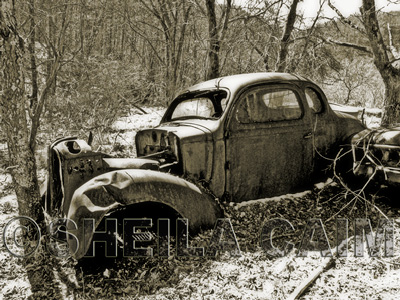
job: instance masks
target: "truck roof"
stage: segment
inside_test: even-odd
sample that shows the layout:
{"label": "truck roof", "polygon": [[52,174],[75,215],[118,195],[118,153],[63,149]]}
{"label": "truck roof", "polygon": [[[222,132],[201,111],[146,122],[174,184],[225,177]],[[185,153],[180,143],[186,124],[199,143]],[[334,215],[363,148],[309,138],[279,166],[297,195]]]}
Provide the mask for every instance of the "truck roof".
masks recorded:
{"label": "truck roof", "polygon": [[286,73],[268,72],[260,72],[258,73],[250,73],[233,75],[221,77],[203,82],[192,86],[185,90],[184,92],[189,92],[199,90],[221,88],[227,88],[233,93],[237,90],[245,86],[259,83],[267,81],[275,82],[290,81],[310,81],[302,76]]}

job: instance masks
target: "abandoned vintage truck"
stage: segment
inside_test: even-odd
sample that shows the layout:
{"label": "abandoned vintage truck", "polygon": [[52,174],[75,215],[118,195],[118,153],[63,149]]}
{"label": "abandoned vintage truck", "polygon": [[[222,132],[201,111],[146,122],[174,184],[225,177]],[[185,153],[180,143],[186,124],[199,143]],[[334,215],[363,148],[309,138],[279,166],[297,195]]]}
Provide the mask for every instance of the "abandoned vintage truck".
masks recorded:
{"label": "abandoned vintage truck", "polygon": [[[212,225],[221,214],[219,198],[237,202],[292,192],[306,185],[323,165],[323,156],[334,157],[341,145],[349,143],[352,136],[365,129],[359,120],[345,113],[335,112],[331,109],[323,92],[317,85],[300,76],[280,73],[255,73],[229,76],[208,81],[192,86],[174,99],[157,127],[140,131],[136,136],[137,158],[114,158],[99,152],[94,152],[85,141],[74,138],[66,138],[57,141],[50,146],[49,172],[50,177],[45,198],[45,206],[50,215],[63,217],[74,221],[78,228],[70,229],[80,242],[74,256],[79,259],[86,254],[93,236],[93,232],[99,225],[104,217],[163,217],[172,213],[189,220],[189,227],[194,230]],[[84,218],[92,218],[96,221],[90,227],[82,225]]]}

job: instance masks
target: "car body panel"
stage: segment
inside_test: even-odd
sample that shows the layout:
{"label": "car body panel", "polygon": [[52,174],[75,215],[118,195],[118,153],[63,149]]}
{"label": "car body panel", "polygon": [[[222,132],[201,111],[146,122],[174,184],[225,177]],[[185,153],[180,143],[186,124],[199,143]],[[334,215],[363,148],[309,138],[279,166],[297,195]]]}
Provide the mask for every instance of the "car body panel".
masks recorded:
{"label": "car body panel", "polygon": [[[242,201],[291,191],[302,185],[305,181],[299,178],[309,178],[315,168],[322,167],[326,156],[333,158],[339,146],[347,141],[350,136],[364,129],[360,121],[344,113],[335,112],[331,109],[323,92],[317,85],[300,76],[282,73],[255,73],[223,77],[211,80],[195,85],[182,92],[170,105],[158,126],[149,130],[155,132],[164,131],[182,136],[179,143],[182,150],[179,156],[183,164],[179,172],[191,179],[207,185],[216,197],[227,195],[234,201]],[[250,87],[288,87],[297,92],[303,114],[301,120],[296,120],[251,124],[247,124],[240,130],[235,129],[233,116],[237,108],[241,95]],[[209,91],[226,90],[228,99],[226,108],[220,118],[215,120],[198,120],[194,119],[170,122],[172,113],[181,100],[198,93],[203,95]],[[313,89],[318,95],[322,110],[318,113],[312,113],[308,105],[304,91],[306,88]],[[186,126],[200,126],[204,134],[203,141],[198,142],[200,138],[194,129],[191,138],[184,136],[177,128]],[[137,153],[141,156],[143,147],[139,141],[143,132],[139,132],[136,139]],[[265,161],[266,171],[258,163],[260,159]],[[255,159],[257,151],[262,151],[262,158]]]}
{"label": "car body panel", "polygon": [[[240,201],[275,195],[289,192],[305,183],[312,172],[313,166],[312,127],[309,113],[305,109],[299,95],[301,114],[299,119],[264,122],[251,122],[247,120],[239,121],[240,108],[232,110],[229,119],[227,129],[229,133],[226,140],[226,159],[228,164],[226,189],[235,201]],[[265,87],[259,83],[242,90],[236,101],[236,107],[240,106],[248,94],[274,92],[278,87],[294,91],[300,95],[300,90],[294,84],[270,84]]]}
{"label": "car body panel", "polygon": [[[216,222],[217,218],[221,216],[221,211],[219,207],[212,197],[201,191],[197,186],[178,177],[172,175],[151,170],[126,169],[104,173],[88,181],[76,190],[73,197],[67,214],[67,218],[75,222],[78,228],[71,228],[68,230],[79,239],[70,238],[68,241],[71,249],[76,249],[75,257],[80,258],[84,256],[90,245],[91,240],[93,236],[93,231],[84,224],[84,219],[94,219],[95,229],[107,214],[120,208],[125,208],[139,203],[148,202],[158,202],[167,205],[175,210],[179,215],[184,216],[190,220],[189,227],[194,230],[206,227]],[[77,240],[84,242],[76,243]]]}
{"label": "car body panel", "polygon": [[[254,73],[228,76],[211,80],[192,86],[177,96],[166,111],[159,125],[154,128],[141,130],[135,135],[137,158],[115,158],[100,152],[95,152],[84,141],[74,138],[61,139],[50,146],[49,170],[50,174],[45,202],[48,214],[71,218],[80,226],[83,218],[94,218],[96,229],[104,217],[144,202],[156,203],[169,206],[189,221],[191,228],[213,226],[217,217],[222,216],[218,200],[241,201],[287,193],[303,187],[315,172],[322,169],[327,162],[326,155],[334,158],[341,145],[348,142],[354,134],[365,129],[359,120],[344,113],[335,112],[331,109],[323,92],[317,85],[300,76],[282,73]],[[88,243],[94,234],[90,229],[80,227],[81,232],[75,232],[79,242]],[[83,256],[87,248],[82,245],[74,257],[79,258]],[[315,91],[314,96],[309,96],[309,89]]]}

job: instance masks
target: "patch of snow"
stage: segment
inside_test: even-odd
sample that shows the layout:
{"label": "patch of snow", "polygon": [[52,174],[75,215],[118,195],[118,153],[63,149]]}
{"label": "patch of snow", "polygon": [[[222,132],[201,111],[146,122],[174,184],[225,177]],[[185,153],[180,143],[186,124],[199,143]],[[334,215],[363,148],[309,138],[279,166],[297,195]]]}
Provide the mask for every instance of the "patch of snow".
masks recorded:
{"label": "patch of snow", "polygon": [[[5,225],[8,221],[10,219],[13,217],[17,216],[18,210],[18,206],[17,202],[16,195],[13,193],[0,198],[0,228]],[[4,211],[4,207],[5,205],[9,206],[9,207],[11,211],[7,212]]]}
{"label": "patch of snow", "polygon": [[137,113],[124,117],[119,118],[112,126],[112,129],[116,131],[126,131],[131,130],[135,131],[141,129],[154,127],[158,125],[166,109],[162,107],[157,107],[153,108],[143,108],[147,113],[146,115],[139,111]]}
{"label": "patch of snow", "polygon": [[275,273],[281,273],[286,268],[287,260],[288,259],[284,259],[280,258],[275,261],[274,270]]}
{"label": "patch of snow", "polygon": [[291,194],[284,194],[286,195],[277,196],[269,198],[265,198],[261,199],[251,200],[243,202],[237,204],[236,207],[239,208],[250,205],[253,205],[257,203],[265,203],[273,201],[280,201],[284,199],[290,199],[290,200],[303,197],[312,192],[309,190],[307,190],[302,192]]}
{"label": "patch of snow", "polygon": [[397,225],[394,228],[394,246],[395,252],[393,257],[380,258],[378,257],[370,257],[366,250],[367,246],[365,240],[363,244],[364,250],[364,257],[354,257],[354,239],[348,244],[348,257],[336,259],[336,267],[329,270],[323,273],[310,288],[308,294],[302,299],[326,299],[326,294],[333,294],[340,295],[340,299],[360,299],[361,294],[366,299],[398,299],[400,292],[399,279],[400,281],[400,254],[398,250],[400,243],[399,235],[400,229]]}
{"label": "patch of snow", "polygon": [[0,173],[0,188],[2,184],[3,185],[11,183],[12,181],[11,175],[6,173]]}
{"label": "patch of snow", "polygon": [[332,178],[328,178],[325,182],[322,182],[314,184],[314,186],[318,189],[322,189],[327,186],[332,186],[330,185],[334,186],[338,184],[332,181],[334,180]]}
{"label": "patch of snow", "polygon": [[131,156],[135,156],[134,148],[135,142],[135,138],[137,131],[144,129],[156,127],[160,122],[163,115],[166,109],[162,107],[155,107],[153,108],[143,108],[148,114],[144,114],[138,110],[134,113],[124,117],[119,118],[112,126],[112,129],[117,132],[114,138],[114,143],[118,143],[122,145],[130,147],[133,152]]}
{"label": "patch of snow", "polygon": [[[0,282],[1,293],[0,294],[0,300],[7,299],[21,299],[25,298],[25,299],[33,293],[30,290],[30,284],[26,276],[26,278],[20,276],[12,280],[7,280],[4,282]],[[26,272],[21,267],[21,272]]]}

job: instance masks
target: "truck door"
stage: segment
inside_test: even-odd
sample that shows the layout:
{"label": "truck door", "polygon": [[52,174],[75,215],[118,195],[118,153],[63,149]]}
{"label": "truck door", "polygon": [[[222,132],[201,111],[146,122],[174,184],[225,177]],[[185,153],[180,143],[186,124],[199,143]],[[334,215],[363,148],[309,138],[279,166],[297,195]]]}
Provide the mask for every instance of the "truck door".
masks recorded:
{"label": "truck door", "polygon": [[294,86],[287,84],[276,85],[266,84],[248,88],[240,94],[233,106],[227,123],[226,146],[226,158],[227,162],[226,173],[226,189],[236,202],[289,193],[295,190],[309,181],[310,174],[313,170],[313,156],[312,129],[310,113],[303,104],[301,90]]}

